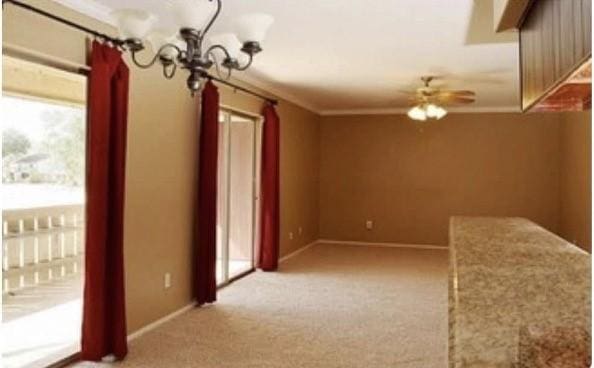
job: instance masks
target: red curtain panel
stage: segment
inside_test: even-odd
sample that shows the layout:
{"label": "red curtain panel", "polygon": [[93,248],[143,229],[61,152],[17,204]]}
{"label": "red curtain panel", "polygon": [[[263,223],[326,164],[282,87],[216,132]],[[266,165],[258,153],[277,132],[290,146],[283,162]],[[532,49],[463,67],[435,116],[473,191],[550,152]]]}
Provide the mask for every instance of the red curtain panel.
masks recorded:
{"label": "red curtain panel", "polygon": [[280,122],[274,106],[268,103],[263,110],[264,121],[262,145],[261,200],[261,232],[258,263],[259,268],[265,271],[275,271],[278,267],[280,224],[279,179],[279,159],[279,146]]}
{"label": "red curtain panel", "polygon": [[217,182],[218,146],[218,136],[219,96],[217,87],[209,80],[205,85],[202,94],[199,147],[199,164],[198,201],[196,218],[197,224],[196,229],[195,290],[197,305],[216,302],[216,256]]}
{"label": "red curtain panel", "polygon": [[81,351],[82,359],[97,361],[107,355],[112,354],[121,359],[127,354],[123,246],[125,168],[129,71],[121,56],[121,52],[116,49],[93,41],[88,92],[87,183],[85,272]]}

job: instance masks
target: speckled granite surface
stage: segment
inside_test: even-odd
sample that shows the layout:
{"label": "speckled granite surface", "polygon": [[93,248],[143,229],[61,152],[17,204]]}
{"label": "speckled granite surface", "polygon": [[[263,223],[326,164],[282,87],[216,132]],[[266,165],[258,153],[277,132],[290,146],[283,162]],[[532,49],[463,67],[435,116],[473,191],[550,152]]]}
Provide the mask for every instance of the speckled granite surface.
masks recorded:
{"label": "speckled granite surface", "polygon": [[589,366],[591,330],[591,256],[587,253],[526,219],[515,218],[453,217],[450,222],[449,309],[449,368],[474,367],[490,368],[543,367],[576,367]]}

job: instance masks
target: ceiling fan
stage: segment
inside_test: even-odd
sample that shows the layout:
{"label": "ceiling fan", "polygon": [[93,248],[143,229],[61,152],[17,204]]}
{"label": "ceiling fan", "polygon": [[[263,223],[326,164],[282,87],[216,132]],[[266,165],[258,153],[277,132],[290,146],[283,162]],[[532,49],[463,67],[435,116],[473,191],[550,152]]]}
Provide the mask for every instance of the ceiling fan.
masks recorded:
{"label": "ceiling fan", "polygon": [[475,102],[475,92],[467,90],[448,90],[430,86],[431,82],[437,78],[434,76],[423,76],[421,79],[424,85],[418,88],[413,92],[405,91],[406,94],[411,95],[410,100],[414,105],[408,112],[408,116],[414,120],[424,121],[428,119],[440,119],[447,115],[447,110],[442,106],[453,104],[467,104]]}

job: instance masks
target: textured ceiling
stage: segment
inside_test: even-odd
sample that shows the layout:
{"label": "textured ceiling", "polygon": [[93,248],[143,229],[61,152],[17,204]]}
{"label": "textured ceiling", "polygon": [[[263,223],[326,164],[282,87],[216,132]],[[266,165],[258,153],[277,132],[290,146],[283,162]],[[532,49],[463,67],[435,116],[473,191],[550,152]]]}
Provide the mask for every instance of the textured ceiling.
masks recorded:
{"label": "textured ceiling", "polygon": [[[223,0],[222,15],[213,30],[213,34],[231,30],[234,18],[247,12],[265,12],[275,16],[275,21],[263,46],[265,51],[258,56],[252,68],[245,75],[246,79],[321,113],[376,112],[402,109],[408,106],[407,98],[399,90],[415,89],[420,83],[419,76],[427,74],[443,76],[437,83],[449,87],[476,90],[477,98],[476,104],[463,108],[479,111],[519,110],[518,46],[516,33],[494,34],[492,0],[401,0],[395,1],[341,0]],[[63,3],[100,18],[113,9],[128,7],[142,8],[158,14],[166,14],[167,2],[154,0],[59,0]],[[168,23],[170,19],[163,16],[163,22]]]}

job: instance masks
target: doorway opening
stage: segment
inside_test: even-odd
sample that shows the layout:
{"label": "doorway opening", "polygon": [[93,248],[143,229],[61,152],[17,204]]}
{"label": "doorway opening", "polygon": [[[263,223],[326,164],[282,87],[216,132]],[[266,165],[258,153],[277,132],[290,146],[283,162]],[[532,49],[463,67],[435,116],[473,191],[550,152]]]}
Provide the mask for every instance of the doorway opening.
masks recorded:
{"label": "doorway opening", "polygon": [[48,366],[78,353],[82,314],[82,292],[84,268],[86,128],[86,77],[3,55],[2,136],[2,214],[3,218],[2,245],[2,366],[11,368]]}
{"label": "doorway opening", "polygon": [[255,246],[258,236],[258,201],[260,169],[261,123],[259,118],[227,109],[222,109],[219,115],[218,170],[217,217],[217,260],[216,269],[217,285],[224,285],[254,270],[255,266]]}

